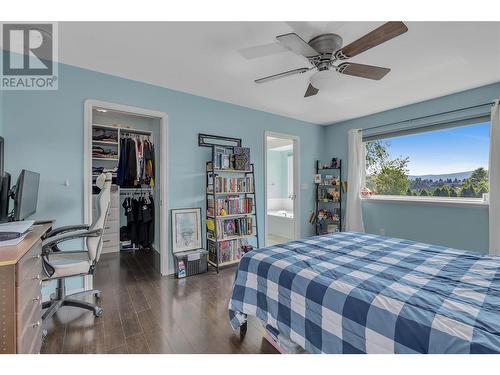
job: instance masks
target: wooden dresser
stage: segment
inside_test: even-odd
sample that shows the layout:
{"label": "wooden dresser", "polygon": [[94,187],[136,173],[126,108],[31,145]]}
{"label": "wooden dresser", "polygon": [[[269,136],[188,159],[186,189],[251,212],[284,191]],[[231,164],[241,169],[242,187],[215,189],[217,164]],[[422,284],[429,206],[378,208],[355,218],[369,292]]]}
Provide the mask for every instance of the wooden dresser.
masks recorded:
{"label": "wooden dresser", "polygon": [[52,224],[35,225],[31,232],[16,246],[0,247],[0,354],[11,354],[16,353],[31,354],[40,352],[42,341],[42,323],[41,319],[42,299],[41,288],[43,275],[41,251],[42,238],[51,228]]}

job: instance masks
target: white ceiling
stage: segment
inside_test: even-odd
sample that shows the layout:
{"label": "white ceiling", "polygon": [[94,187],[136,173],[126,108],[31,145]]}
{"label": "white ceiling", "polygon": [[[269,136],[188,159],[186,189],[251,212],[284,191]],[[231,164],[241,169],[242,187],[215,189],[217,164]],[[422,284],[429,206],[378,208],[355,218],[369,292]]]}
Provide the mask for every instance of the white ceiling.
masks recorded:
{"label": "white ceiling", "polygon": [[286,138],[279,138],[268,136],[266,145],[268,150],[283,151],[293,150],[293,140]]}
{"label": "white ceiling", "polygon": [[296,31],[306,41],[321,33],[332,32],[342,35],[345,45],[379,26],[382,22],[165,22],[158,23],[134,22],[72,23],[64,22],[59,24],[59,59],[64,63],[161,86],[314,123],[327,124],[358,117],[491,83],[500,81],[500,22],[406,22],[409,32],[355,57],[350,61],[392,68],[391,72],[380,82],[337,74],[335,90],[307,98],[303,97],[311,72],[259,85],[253,79],[308,65],[306,59],[291,52],[286,51],[255,59],[242,57],[249,47],[265,45],[276,52],[275,35]]}

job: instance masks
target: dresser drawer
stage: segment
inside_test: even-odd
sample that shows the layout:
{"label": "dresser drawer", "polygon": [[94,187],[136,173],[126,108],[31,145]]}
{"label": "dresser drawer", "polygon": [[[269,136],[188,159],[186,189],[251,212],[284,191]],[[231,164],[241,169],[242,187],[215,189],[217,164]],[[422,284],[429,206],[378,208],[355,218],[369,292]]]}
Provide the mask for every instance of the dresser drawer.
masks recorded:
{"label": "dresser drawer", "polygon": [[[119,220],[119,208],[113,208],[111,207],[108,212],[107,220]],[[94,221],[96,219],[97,213],[96,209],[94,209],[92,211],[92,215]]]}
{"label": "dresser drawer", "polygon": [[103,230],[104,235],[111,234],[118,234],[119,232],[119,221],[117,220],[107,220],[105,223],[104,228],[104,232]]}
{"label": "dresser drawer", "polygon": [[43,329],[42,324],[38,329],[39,331],[35,333],[35,336],[33,340],[33,344],[31,350],[30,348],[29,354],[40,354],[41,349],[43,341],[42,334]]}
{"label": "dresser drawer", "polygon": [[[42,304],[42,299],[41,276],[39,280],[37,277],[29,278],[29,277],[24,280],[22,284],[16,288],[16,300],[17,322],[18,326],[23,326],[28,323],[31,314],[34,306]],[[40,267],[39,274],[40,276],[42,271]]]}
{"label": "dresser drawer", "polygon": [[42,309],[41,305],[37,304],[38,305],[34,305],[28,318],[24,324],[18,324],[17,329],[18,335],[17,348],[17,352],[22,354],[25,353],[30,353],[36,344],[35,342],[41,340],[41,334],[42,322],[41,317]]}
{"label": "dresser drawer", "polygon": [[119,221],[119,216],[120,216],[119,212],[119,208],[110,208],[109,212],[108,213],[108,220],[115,220]]}
{"label": "dresser drawer", "polygon": [[41,244],[41,240],[39,240],[28,253],[25,254],[16,265],[16,284],[17,286],[21,285],[26,278],[31,278],[35,277],[40,274],[42,261],[41,255],[42,251]]}

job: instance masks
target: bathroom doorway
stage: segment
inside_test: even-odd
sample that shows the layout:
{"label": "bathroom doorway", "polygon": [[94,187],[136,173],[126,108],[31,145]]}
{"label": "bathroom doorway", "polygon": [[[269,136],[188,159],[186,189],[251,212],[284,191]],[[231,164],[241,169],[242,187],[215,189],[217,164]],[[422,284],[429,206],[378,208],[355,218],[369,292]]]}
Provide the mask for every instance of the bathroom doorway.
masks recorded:
{"label": "bathroom doorway", "polygon": [[298,215],[299,201],[298,199],[299,187],[298,163],[299,141],[298,137],[289,135],[267,132],[265,132],[265,194],[266,198],[265,203],[265,240],[266,246],[270,246],[291,241],[297,238],[299,232],[298,225]]}

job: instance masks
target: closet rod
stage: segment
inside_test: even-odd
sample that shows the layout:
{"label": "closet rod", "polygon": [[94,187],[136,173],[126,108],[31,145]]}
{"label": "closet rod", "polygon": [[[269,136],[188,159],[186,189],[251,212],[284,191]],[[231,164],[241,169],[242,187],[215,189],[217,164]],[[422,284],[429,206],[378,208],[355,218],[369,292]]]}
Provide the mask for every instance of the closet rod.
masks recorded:
{"label": "closet rod", "polygon": [[491,106],[498,102],[498,99],[491,102],[489,102],[477,105],[467,107],[448,111],[419,117],[414,118],[406,120],[394,122],[386,124],[376,126],[358,130],[359,132],[366,131],[370,131],[372,130],[395,125],[400,124],[409,123],[413,121],[420,120],[433,117],[438,116],[460,112],[466,110],[478,108],[487,106]]}
{"label": "closet rod", "polygon": [[136,130],[130,130],[126,129],[128,130],[121,130],[121,134],[132,135],[141,135],[148,136],[148,137],[152,136],[152,132]]}

